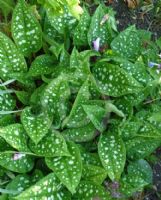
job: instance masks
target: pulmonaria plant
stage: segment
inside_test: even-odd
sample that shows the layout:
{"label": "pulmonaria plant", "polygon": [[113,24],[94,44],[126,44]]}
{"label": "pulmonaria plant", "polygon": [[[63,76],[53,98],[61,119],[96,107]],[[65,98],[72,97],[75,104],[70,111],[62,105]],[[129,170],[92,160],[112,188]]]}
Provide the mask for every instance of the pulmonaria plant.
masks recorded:
{"label": "pulmonaria plant", "polygon": [[[12,13],[7,9],[5,15],[12,14],[11,27],[8,34],[0,31],[0,155],[1,199],[34,200],[56,199],[63,200],[97,200],[128,199],[138,192],[144,191],[144,187],[152,185],[151,155],[161,144],[161,126],[160,122],[161,108],[160,98],[161,82],[161,72],[155,69],[160,67],[159,40],[151,42],[151,33],[144,30],[137,30],[134,25],[129,27],[122,32],[118,32],[114,15],[114,11],[103,4],[99,5],[93,13],[89,13],[88,7],[84,6],[82,16],[79,1],[53,1],[40,0],[35,11],[32,6],[34,1],[18,0]],[[53,10],[59,11],[54,14]],[[144,43],[147,42],[146,49]]]}

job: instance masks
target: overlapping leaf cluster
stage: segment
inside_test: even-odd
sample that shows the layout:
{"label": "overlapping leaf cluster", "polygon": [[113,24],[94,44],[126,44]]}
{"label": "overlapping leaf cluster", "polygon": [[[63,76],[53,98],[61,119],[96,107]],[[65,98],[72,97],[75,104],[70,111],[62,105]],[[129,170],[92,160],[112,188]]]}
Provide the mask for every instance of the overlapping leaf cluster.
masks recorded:
{"label": "overlapping leaf cluster", "polygon": [[[160,103],[161,87],[160,69],[148,67],[148,61],[159,62],[159,39],[156,43],[151,41],[151,33],[143,30],[137,30],[134,25],[129,27],[120,34],[117,30],[113,10],[101,4],[92,15],[86,7],[79,21],[70,14],[68,9],[64,8],[65,12],[56,16],[46,14],[46,7],[41,6],[39,10],[40,19],[38,20],[30,6],[23,0],[18,0],[12,16],[11,29],[11,38],[0,32],[0,76],[1,80],[0,91],[0,169],[2,192],[1,198],[5,199],[32,200],[57,199],[68,200],[72,199],[89,200],[97,199],[108,200],[117,198],[126,199],[138,191],[142,191],[144,187],[152,183],[152,170],[148,162],[150,156],[161,144],[161,128],[160,121],[161,107]],[[99,38],[99,53],[93,49],[93,42]]]}

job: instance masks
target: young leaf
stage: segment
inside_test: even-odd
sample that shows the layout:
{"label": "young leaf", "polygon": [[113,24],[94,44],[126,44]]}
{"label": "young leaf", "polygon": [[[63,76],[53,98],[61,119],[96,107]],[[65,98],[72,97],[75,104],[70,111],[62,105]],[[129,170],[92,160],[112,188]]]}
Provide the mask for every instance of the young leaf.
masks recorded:
{"label": "young leaf", "polygon": [[25,105],[29,105],[30,94],[28,92],[24,91],[16,91],[15,93],[19,101]]}
{"label": "young leaf", "polygon": [[27,107],[22,111],[21,116],[21,120],[24,127],[28,135],[32,140],[35,144],[39,143],[42,138],[47,134],[50,127],[52,123],[52,119],[47,112],[44,111],[38,114],[39,115],[34,115],[32,112],[31,107]]}
{"label": "young leaf", "polygon": [[52,113],[54,117],[54,123],[55,127],[59,127],[62,120],[66,117],[67,109],[67,105],[70,94],[70,89],[67,81],[65,77],[63,76],[59,76],[59,77],[51,81],[47,86],[44,91],[41,98],[41,102],[44,108],[44,109],[48,110],[48,112]]}
{"label": "young leaf", "polygon": [[9,125],[5,127],[1,127],[0,130],[0,136],[4,138],[6,141],[8,143],[14,148],[20,151],[24,151],[25,152],[29,151],[28,147],[27,146],[27,140],[28,138],[24,130],[22,125],[20,124],[12,124],[10,125]]}
{"label": "young leaf", "polygon": [[49,168],[53,170],[56,175],[60,180],[68,189],[71,193],[74,193],[80,181],[82,172],[82,164],[81,157],[79,149],[76,144],[75,144],[72,142],[68,142],[68,149],[71,155],[72,156],[66,157],[48,158],[46,158],[46,163]]}
{"label": "young leaf", "polygon": [[25,173],[31,171],[34,166],[34,161],[32,157],[22,153],[13,153],[1,152],[0,155],[0,165],[5,168],[14,172],[21,173]]}
{"label": "young leaf", "polygon": [[126,159],[126,151],[125,146],[120,136],[108,133],[101,135],[98,145],[98,151],[102,164],[107,171],[108,175],[112,181],[117,180],[120,178],[121,174],[123,171]]}
{"label": "young leaf", "polygon": [[33,141],[32,143],[32,140],[30,140],[29,145],[30,149],[36,154],[40,156],[50,157],[63,156],[68,156],[69,154],[66,143],[64,139],[59,132],[52,130],[53,131],[49,131],[49,133],[44,137],[42,141],[39,142],[39,144],[35,145]]}
{"label": "young leaf", "polygon": [[20,50],[24,56],[29,56],[31,53],[36,52],[41,48],[42,44],[42,31],[39,23],[36,18],[33,14],[24,0],[18,0],[18,2],[14,10],[12,18],[12,27],[11,25],[12,30],[12,34],[13,38],[17,45]]}
{"label": "young leaf", "polygon": [[112,42],[111,45],[112,50],[124,57],[127,58],[131,59],[135,59],[138,55],[139,56],[141,48],[141,41],[139,36],[139,32],[136,30],[135,26],[131,26],[129,27],[118,35]]}
{"label": "young leaf", "polygon": [[88,33],[88,42],[91,47],[93,41],[94,41],[98,38],[100,38],[100,46],[107,45],[111,40],[113,36],[114,32],[111,27],[111,20],[108,19],[113,18],[113,24],[115,24],[114,13],[111,9],[101,4],[96,10],[93,16],[92,17],[90,27]]}
{"label": "young leaf", "polygon": [[73,39],[75,45],[78,46],[86,46],[88,42],[87,35],[90,24],[91,19],[89,14],[87,10],[88,9],[84,9],[84,11],[76,28],[75,29]]}
{"label": "young leaf", "polygon": [[53,64],[54,64],[52,56],[45,54],[43,55],[41,55],[37,57],[36,58],[32,63],[30,68],[29,71],[29,75],[34,77],[42,75],[49,74],[53,71]]}
{"label": "young leaf", "polygon": [[24,58],[20,53],[12,41],[12,40],[7,37],[7,36],[0,32],[0,77],[5,80],[12,79],[9,77],[10,73],[15,72],[26,72],[27,70],[27,68],[26,63]]}
{"label": "young leaf", "polygon": [[35,198],[33,199],[36,200],[43,200],[44,198],[51,199],[62,199],[66,200],[70,199],[68,193],[65,194],[64,191],[61,191],[62,187],[62,184],[59,182],[54,173],[50,173],[50,174],[43,178],[34,185],[29,188],[21,193],[21,194],[15,197],[15,199],[20,199],[27,200]]}
{"label": "young leaf", "polygon": [[88,124],[82,127],[77,128],[73,128],[65,129],[62,133],[63,137],[67,140],[71,141],[71,140],[75,142],[85,142],[93,140],[96,135],[96,130],[95,126],[91,123]]}
{"label": "young leaf", "polygon": [[93,71],[94,76],[96,79],[97,86],[101,93],[111,96],[116,97],[131,93],[135,93],[139,91],[144,88],[135,80],[135,79],[122,69],[117,66],[118,65],[113,65],[99,62],[94,68]]}
{"label": "young leaf", "polygon": [[83,165],[82,179],[86,180],[91,181],[96,184],[99,185],[101,185],[104,180],[106,179],[107,175],[107,171],[103,168],[98,166],[92,165]]}
{"label": "young leaf", "polygon": [[96,184],[90,181],[81,181],[79,185],[78,186],[77,192],[74,195],[74,199],[79,200],[97,200],[95,199],[102,200],[112,200],[111,196],[110,198],[109,192],[108,194],[103,187]]}

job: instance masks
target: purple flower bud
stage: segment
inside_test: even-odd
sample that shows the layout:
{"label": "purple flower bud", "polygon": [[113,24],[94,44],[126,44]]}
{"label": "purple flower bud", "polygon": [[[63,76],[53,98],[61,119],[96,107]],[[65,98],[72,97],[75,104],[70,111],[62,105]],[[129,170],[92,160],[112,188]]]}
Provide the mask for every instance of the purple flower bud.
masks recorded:
{"label": "purple flower bud", "polygon": [[93,44],[94,50],[99,51],[100,47],[100,38],[97,38],[94,42],[93,40]]}
{"label": "purple flower bud", "polygon": [[149,67],[153,68],[154,66],[161,67],[161,64],[156,63],[152,62],[149,62],[148,65]]}
{"label": "purple flower bud", "polygon": [[119,183],[115,181],[114,180],[111,184],[111,189],[115,190],[118,189],[119,189]]}
{"label": "purple flower bud", "polygon": [[161,58],[161,52],[159,55],[158,53],[159,58]]}
{"label": "purple flower bud", "polygon": [[25,156],[25,154],[21,153],[15,153],[13,156],[13,160],[16,161],[14,160],[18,160]]}

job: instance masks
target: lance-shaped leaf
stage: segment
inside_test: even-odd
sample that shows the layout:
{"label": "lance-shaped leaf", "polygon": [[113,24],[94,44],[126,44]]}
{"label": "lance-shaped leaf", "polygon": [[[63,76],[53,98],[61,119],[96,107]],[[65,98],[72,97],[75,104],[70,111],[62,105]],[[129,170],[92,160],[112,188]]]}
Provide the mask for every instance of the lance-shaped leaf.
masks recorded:
{"label": "lance-shaped leaf", "polygon": [[47,112],[44,111],[37,115],[34,115],[32,112],[31,107],[27,107],[22,111],[21,116],[21,120],[24,127],[28,135],[36,145],[46,134],[47,134],[50,127],[52,123],[52,119]]}
{"label": "lance-shaped leaf", "polygon": [[67,140],[71,141],[71,140],[75,142],[84,142],[91,141],[96,135],[96,130],[95,126],[91,123],[88,124],[82,127],[77,128],[73,128],[65,129],[62,133],[63,137]]}
{"label": "lance-shaped leaf", "polygon": [[98,145],[98,151],[102,164],[107,171],[108,175],[109,176],[111,180],[117,180],[120,178],[121,174],[123,171],[126,159],[126,151],[125,146],[120,136],[109,133],[105,133],[107,134],[101,135]]}
{"label": "lance-shaped leaf", "polygon": [[28,6],[24,0],[18,0],[18,2],[14,10],[12,18],[12,35],[18,47],[24,56],[29,56],[31,53],[36,52],[41,48],[42,44],[42,31],[39,23],[29,7]]}
{"label": "lance-shaped leaf", "polygon": [[95,127],[95,128],[101,132],[103,132],[105,128],[103,122],[103,118],[105,117],[106,111],[105,109],[97,105],[83,105],[83,108],[86,113],[88,117]]}
{"label": "lance-shaped leaf", "polygon": [[136,30],[135,26],[131,26],[129,27],[118,35],[112,42],[111,45],[112,50],[116,52],[122,56],[126,58],[129,58],[134,59],[140,54],[141,46],[141,42],[139,34],[140,33]]}
{"label": "lance-shaped leaf", "polygon": [[74,38],[73,36],[74,44],[77,46],[86,46],[88,42],[87,37],[88,30],[90,25],[91,18],[87,10],[88,9],[84,9],[84,11],[76,28],[74,32]]}
{"label": "lance-shaped leaf", "polygon": [[96,199],[103,200],[112,200],[112,198],[111,198],[109,193],[105,191],[105,189],[101,186],[92,182],[93,181],[81,181],[79,185],[78,186],[77,192],[74,195],[74,199],[81,200],[81,199],[84,200],[92,200],[90,199],[94,200]]}
{"label": "lance-shaped leaf", "polygon": [[7,37],[7,36],[0,32],[0,77],[4,79],[5,80],[10,79],[9,76],[10,73],[15,72],[23,72],[27,71],[27,68],[26,63],[24,58],[20,53],[12,41],[12,40]]}
{"label": "lance-shaped leaf", "polygon": [[91,20],[90,29],[89,27],[88,36],[88,42],[91,47],[93,41],[94,41],[98,38],[100,38],[100,46],[109,44],[110,41],[114,34],[114,30],[113,32],[111,24],[111,19],[113,19],[113,24],[115,27],[114,11],[109,8],[105,7],[107,6],[100,5],[96,10]]}
{"label": "lance-shaped leaf", "polygon": [[36,154],[40,156],[50,157],[63,156],[68,156],[69,154],[66,143],[64,139],[60,133],[56,131],[52,130],[53,131],[49,131],[49,133],[44,137],[42,141],[40,141],[36,146],[30,139],[29,145],[30,149]]}
{"label": "lance-shaped leaf", "polygon": [[14,148],[20,151],[24,151],[25,152],[29,151],[28,147],[27,146],[27,140],[28,138],[26,133],[22,125],[20,124],[12,124],[10,125],[9,125],[5,127],[1,127],[0,130],[0,136],[4,138],[6,141],[8,143]]}
{"label": "lance-shaped leaf", "polygon": [[121,185],[120,192],[121,192],[127,196],[131,196],[134,193],[140,191],[142,191],[143,187],[144,187],[152,183],[152,170],[150,166],[146,161],[141,159],[142,160],[139,160],[130,164],[128,167],[128,174],[124,176],[122,180],[121,181]]}
{"label": "lance-shaped leaf", "polygon": [[99,62],[94,68],[93,70],[93,74],[96,79],[97,86],[101,93],[111,96],[116,97],[127,94],[131,93],[135,93],[143,89],[142,85],[141,85],[131,76],[125,71],[116,65],[113,65],[102,62],[103,63]]}
{"label": "lance-shaped leaf", "polygon": [[42,95],[41,102],[44,108],[48,110],[49,112],[53,114],[54,121],[54,125],[57,127],[59,127],[61,122],[66,116],[67,111],[68,107],[68,101],[70,94],[70,89],[67,81],[65,77],[63,76],[59,76],[59,77],[53,80],[49,83],[45,89],[43,94]]}
{"label": "lance-shaped leaf", "polygon": [[53,71],[53,66],[54,62],[52,56],[45,54],[43,55],[41,55],[37,57],[36,58],[32,63],[30,68],[29,71],[29,75],[33,76],[33,77],[42,75],[49,74]]}
{"label": "lance-shaped leaf", "polygon": [[82,179],[90,181],[94,182],[93,183],[101,185],[104,180],[106,179],[107,175],[107,171],[102,167],[97,166],[93,165],[83,165],[82,178]]}
{"label": "lance-shaped leaf", "polygon": [[80,181],[82,172],[82,164],[81,157],[79,149],[76,144],[75,144],[72,142],[68,142],[68,149],[71,155],[72,156],[64,157],[50,158],[46,158],[46,163],[49,168],[53,170],[56,175],[60,180],[68,189],[71,193],[74,193]]}
{"label": "lance-shaped leaf", "polygon": [[66,126],[70,128],[77,128],[85,125],[90,121],[88,120],[87,119],[86,114],[83,109],[82,105],[86,103],[89,100],[90,96],[88,85],[88,79],[87,79],[82,86],[79,91],[76,98],[72,108],[69,115],[63,122],[63,126]]}
{"label": "lance-shaped leaf", "polygon": [[62,185],[57,178],[54,173],[50,173],[50,174],[43,178],[34,185],[29,188],[21,193],[21,194],[15,197],[15,199],[20,199],[27,200],[31,199],[38,200],[42,200],[46,198],[49,199],[62,199],[66,200],[71,199],[68,197],[70,197],[69,193],[66,193],[65,195],[64,191],[61,191],[62,187]]}
{"label": "lance-shaped leaf", "polygon": [[31,171],[34,166],[34,161],[32,157],[27,155],[26,154],[17,152],[18,153],[13,153],[1,152],[0,155],[0,165],[5,168],[14,172],[21,173],[25,173]]}

